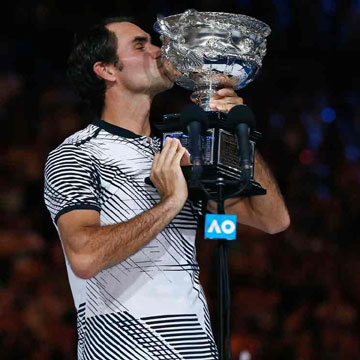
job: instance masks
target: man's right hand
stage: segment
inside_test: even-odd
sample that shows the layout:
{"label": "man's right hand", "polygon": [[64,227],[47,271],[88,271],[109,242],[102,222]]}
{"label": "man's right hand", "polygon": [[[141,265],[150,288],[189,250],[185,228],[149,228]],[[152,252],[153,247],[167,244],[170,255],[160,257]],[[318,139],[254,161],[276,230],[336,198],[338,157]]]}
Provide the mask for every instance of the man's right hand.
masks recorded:
{"label": "man's right hand", "polygon": [[175,212],[179,212],[184,205],[188,196],[188,191],[187,184],[180,166],[181,160],[189,156],[186,149],[183,147],[178,139],[168,137],[165,142],[165,144],[161,152],[160,152],[155,155],[151,172],[150,179],[157,189],[161,197],[161,201],[170,201],[174,207]]}

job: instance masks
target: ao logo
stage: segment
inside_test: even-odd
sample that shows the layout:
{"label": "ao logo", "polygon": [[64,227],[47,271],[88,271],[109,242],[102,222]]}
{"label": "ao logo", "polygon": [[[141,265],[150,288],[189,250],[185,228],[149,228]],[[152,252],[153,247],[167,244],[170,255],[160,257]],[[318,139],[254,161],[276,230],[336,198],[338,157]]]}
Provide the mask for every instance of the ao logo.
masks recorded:
{"label": "ao logo", "polygon": [[218,222],[215,218],[211,223],[209,228],[208,231],[210,233],[214,232],[214,230],[217,234],[221,234],[222,232],[226,234],[230,234],[234,231],[236,227],[234,223],[232,221],[228,220],[223,221],[221,224],[221,229]]}
{"label": "ao logo", "polygon": [[228,240],[236,239],[236,215],[228,215],[210,214],[206,214],[205,223],[205,238],[216,239],[230,239]]}

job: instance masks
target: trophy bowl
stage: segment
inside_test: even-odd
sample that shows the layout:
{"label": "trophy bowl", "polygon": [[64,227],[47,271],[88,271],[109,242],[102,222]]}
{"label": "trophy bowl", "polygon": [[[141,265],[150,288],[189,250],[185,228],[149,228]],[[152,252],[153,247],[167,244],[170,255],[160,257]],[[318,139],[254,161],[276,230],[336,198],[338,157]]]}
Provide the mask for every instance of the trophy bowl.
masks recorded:
{"label": "trophy bowl", "polygon": [[219,89],[225,87],[230,87],[236,90],[243,88],[254,79],[261,67],[263,58],[266,53],[266,37],[272,32],[268,25],[256,19],[245,15],[216,12],[198,12],[192,8],[183,13],[165,17],[159,15],[154,26],[155,31],[159,32],[162,43],[161,51],[164,65],[171,78],[180,86],[193,91],[192,97],[206,111],[210,110],[209,104],[211,96]]}

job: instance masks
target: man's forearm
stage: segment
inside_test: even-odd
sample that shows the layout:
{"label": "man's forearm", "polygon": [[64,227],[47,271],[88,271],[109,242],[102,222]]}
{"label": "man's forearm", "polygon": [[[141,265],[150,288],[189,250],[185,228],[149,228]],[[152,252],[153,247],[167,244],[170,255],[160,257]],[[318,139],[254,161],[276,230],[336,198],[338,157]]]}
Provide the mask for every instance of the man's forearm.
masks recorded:
{"label": "man's forearm", "polygon": [[180,166],[180,162],[186,151],[178,139],[168,138],[161,152],[154,155],[150,178],[160,195],[161,201],[154,207],[138,215],[126,222],[114,225],[100,226],[100,218],[99,213],[93,210],[74,210],[59,216],[58,227],[67,257],[75,274],[83,279],[92,277],[102,270],[115,265],[131,256],[151,241],[180,211],[183,207],[188,195],[187,185]]}
{"label": "man's forearm", "polygon": [[284,230],[289,226],[290,220],[287,209],[277,183],[270,170],[258,152],[255,153],[254,168],[254,179],[264,187],[267,191],[266,195],[262,196],[254,196],[238,199],[230,199],[225,201],[226,212],[238,215],[238,222],[250,226],[257,228],[269,233],[276,233]]}
{"label": "man's forearm", "polygon": [[72,241],[72,245],[76,243],[76,249],[74,246],[65,248],[70,262],[75,273],[80,277],[85,278],[89,278],[95,275],[102,270],[115,265],[135,253],[147,244],[175,217],[178,212],[171,199],[165,199],[149,210],[140,214],[126,222],[113,225],[103,226],[90,225],[81,227],[73,236],[77,236],[77,241]]}
{"label": "man's forearm", "polygon": [[254,213],[259,219],[263,221],[264,226],[268,227],[269,232],[277,232],[288,226],[290,221],[288,212],[284,200],[277,183],[271,171],[260,154],[256,150],[254,160],[254,180],[261,184],[267,191],[266,196],[253,196],[248,198],[249,205],[252,209]]}

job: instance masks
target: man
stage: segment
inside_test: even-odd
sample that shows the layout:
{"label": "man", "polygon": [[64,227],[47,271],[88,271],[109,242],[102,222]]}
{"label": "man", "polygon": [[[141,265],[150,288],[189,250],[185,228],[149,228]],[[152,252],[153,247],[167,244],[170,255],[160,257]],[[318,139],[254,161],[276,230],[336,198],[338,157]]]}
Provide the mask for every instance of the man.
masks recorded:
{"label": "man", "polygon": [[[152,44],[149,35],[133,23],[116,19],[110,19],[92,30],[76,42],[69,61],[70,75],[81,95],[100,111],[101,118],[68,138],[49,155],[45,170],[45,201],[60,235],[65,253],[68,273],[78,315],[78,359],[217,359],[218,355],[211,330],[206,301],[200,284],[194,244],[199,208],[187,199],[188,195],[187,185],[179,164],[190,161],[187,152],[176,139],[168,139],[159,153],[159,139],[151,136],[149,113],[153,96],[173,86],[161,62],[160,49]],[[255,178],[268,190],[268,195],[257,198],[231,200],[226,203],[226,211],[238,214],[239,222],[273,233],[284,230],[289,225],[289,216],[275,181],[261,158],[257,154]],[[226,111],[243,101],[230,89],[221,89],[214,98],[212,105],[214,109]],[[148,185],[143,180],[150,175],[155,188]],[[209,204],[210,211],[215,204]]]}

